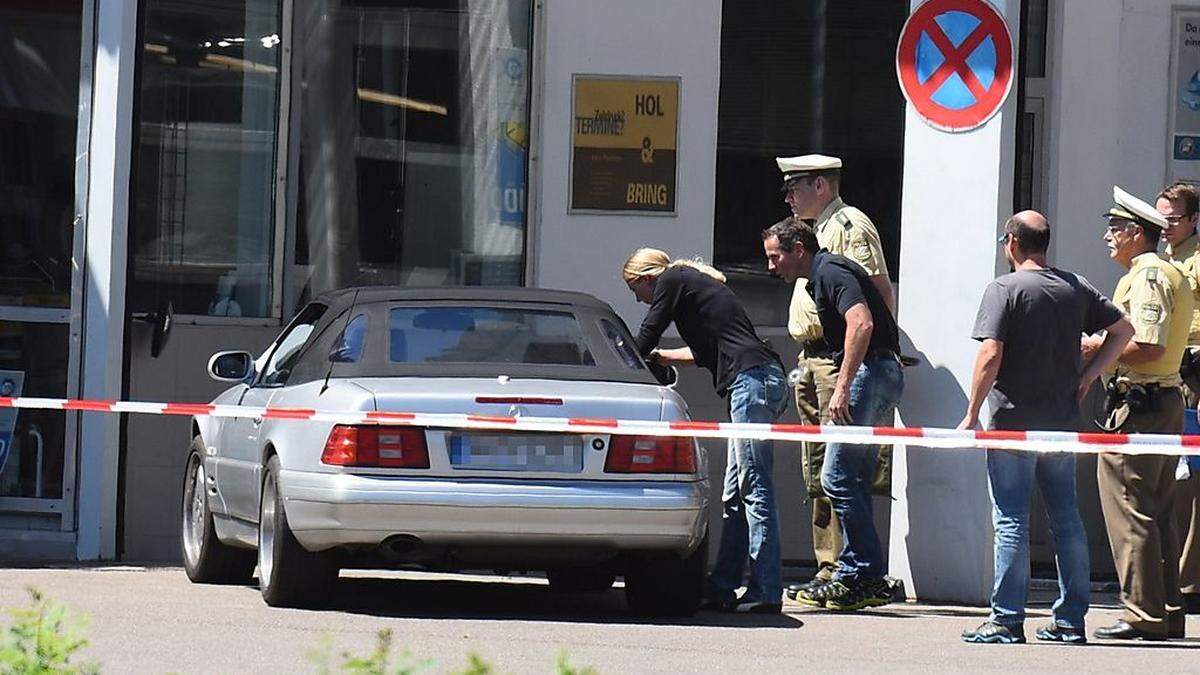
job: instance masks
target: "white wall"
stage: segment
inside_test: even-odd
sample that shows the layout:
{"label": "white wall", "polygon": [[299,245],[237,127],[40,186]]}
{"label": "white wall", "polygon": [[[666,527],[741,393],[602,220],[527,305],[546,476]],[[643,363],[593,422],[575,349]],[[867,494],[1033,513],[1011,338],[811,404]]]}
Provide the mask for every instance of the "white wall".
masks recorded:
{"label": "white wall", "polygon": [[1123,270],[1109,260],[1101,240],[1102,222],[1099,215],[1111,205],[1112,185],[1117,184],[1149,201],[1167,183],[1166,173],[1171,29],[1172,0],[1061,0],[1057,34],[1051,31],[1051,75],[1055,114],[1050,125],[1049,215],[1053,226],[1052,263],[1084,274],[1101,290],[1110,294]]}
{"label": "white wall", "polygon": [[[918,355],[922,364],[905,370],[906,388],[899,412],[905,426],[954,427],[963,417],[977,344],[969,338],[983,288],[996,276],[998,255],[996,236],[999,223],[1010,213],[1013,192],[1016,96],[1010,95],[1002,111],[981,128],[957,135],[937,131],[923,122],[909,104],[906,115],[904,180],[898,314],[904,353]],[[922,599],[985,602],[992,583],[992,535],[984,453],[971,450],[949,451],[910,447],[896,453],[890,538],[890,573],[906,580],[908,594]],[[1019,31],[1019,1],[993,2],[1005,15],[1015,39]]]}
{"label": "white wall", "polygon": [[[534,140],[535,164],[531,178],[537,184],[531,197],[537,220],[531,239],[536,267],[530,285],[588,292],[612,304],[628,323],[637,325],[644,313],[618,275],[625,258],[638,246],[656,246],[675,256],[712,258],[717,119],[720,66],[720,0],[611,0],[607,2],[545,2],[543,8],[541,76],[540,133]],[[670,76],[681,77],[677,185],[677,216],[569,215],[568,210],[572,112],[571,78],[574,73]]]}

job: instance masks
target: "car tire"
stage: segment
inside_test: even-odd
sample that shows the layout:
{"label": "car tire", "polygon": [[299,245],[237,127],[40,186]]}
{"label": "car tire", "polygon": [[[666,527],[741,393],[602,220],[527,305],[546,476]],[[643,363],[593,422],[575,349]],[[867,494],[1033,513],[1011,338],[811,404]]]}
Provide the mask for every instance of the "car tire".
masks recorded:
{"label": "car tire", "polygon": [[647,554],[640,559],[632,562],[625,576],[626,599],[631,610],[639,616],[690,616],[697,611],[701,602],[708,555],[708,538],[707,533],[693,552],[685,557],[668,553]]}
{"label": "car tire", "polygon": [[247,584],[251,579],[256,560],[254,550],[239,548],[222,543],[216,535],[213,516],[208,503],[208,482],[204,460],[204,447],[202,438],[198,436],[192,442],[186,466],[182,491],[181,520],[181,555],[188,578],[195,583],[218,584]]}
{"label": "car tire", "polygon": [[601,567],[572,567],[568,568],[559,568],[547,570],[546,574],[551,590],[555,592],[573,593],[590,592],[601,592],[611,589],[616,577],[615,573],[609,569]]}
{"label": "car tire", "polygon": [[268,463],[264,477],[260,503],[258,562],[260,589],[266,604],[275,607],[311,608],[324,606],[332,595],[339,571],[331,552],[309,552],[297,541],[289,525],[279,487],[279,459],[273,456]]}

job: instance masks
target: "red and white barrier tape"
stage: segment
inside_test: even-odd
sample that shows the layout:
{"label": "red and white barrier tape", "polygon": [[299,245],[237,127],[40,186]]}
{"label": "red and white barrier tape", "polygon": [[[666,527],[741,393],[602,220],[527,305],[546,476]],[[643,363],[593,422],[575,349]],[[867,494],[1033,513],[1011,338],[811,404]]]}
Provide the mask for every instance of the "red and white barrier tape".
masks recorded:
{"label": "red and white barrier tape", "polygon": [[437,413],[416,413],[373,411],[335,411],[308,409],[200,404],[19,397],[0,397],[0,407],[94,412],[322,421],[341,424],[379,424],[444,428],[534,431],[585,434],[620,434],[710,438],[747,438],[786,441],[813,441],[864,444],[904,445],[947,449],[970,448],[1082,453],[1117,452],[1128,454],[1183,455],[1200,454],[1200,436],[1156,434],[1114,434],[1038,431],[968,431],[915,427],[815,426],[788,424],[737,423],[702,421],[648,421],[578,418],[519,417]]}

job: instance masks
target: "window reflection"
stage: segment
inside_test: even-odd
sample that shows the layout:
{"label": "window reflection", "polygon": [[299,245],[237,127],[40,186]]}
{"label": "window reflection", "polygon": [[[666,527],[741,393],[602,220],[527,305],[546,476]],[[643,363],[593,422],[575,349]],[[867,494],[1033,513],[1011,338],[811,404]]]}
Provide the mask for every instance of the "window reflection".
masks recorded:
{"label": "window reflection", "polygon": [[[0,496],[47,498],[61,498],[62,490],[65,438],[65,414],[61,411],[29,409],[1,408],[0,413]],[[63,398],[67,392],[68,339],[69,329],[65,324],[0,322],[0,396],[15,396]]]}
{"label": "window reflection", "polygon": [[130,289],[132,311],[152,311],[169,299],[179,314],[261,317],[271,314],[274,173],[280,56],[279,0],[236,0],[218,3],[195,0],[145,0],[142,4],[142,55],[139,74],[138,119],[134,174],[134,208],[130,240],[133,274]]}
{"label": "window reflection", "polygon": [[909,14],[909,4],[892,0],[733,2],[723,2],[714,246],[714,257],[756,324],[785,327],[791,288],[767,274],[759,232],[790,214],[779,190],[782,180],[774,160],[775,156],[820,153],[841,157],[844,162],[842,197],[871,217],[880,233],[890,272],[898,272],[905,102],[895,82],[895,39]]}
{"label": "window reflection", "polygon": [[74,204],[74,160],[76,145],[80,56],[81,3],[68,0],[40,5],[33,2],[0,4],[0,305],[69,306]]}
{"label": "window reflection", "polygon": [[350,3],[339,0],[315,0],[296,5],[296,42],[305,48],[297,52],[292,123],[298,127],[300,152],[297,224],[288,278],[291,308],[324,290],[354,285],[522,284],[523,274],[530,1],[526,0],[380,0]]}

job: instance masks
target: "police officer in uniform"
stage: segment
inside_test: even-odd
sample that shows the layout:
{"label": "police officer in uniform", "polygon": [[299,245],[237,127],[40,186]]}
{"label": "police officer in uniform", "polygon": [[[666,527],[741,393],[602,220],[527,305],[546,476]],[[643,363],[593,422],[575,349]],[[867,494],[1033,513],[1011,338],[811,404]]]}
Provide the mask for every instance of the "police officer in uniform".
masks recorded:
{"label": "police officer in uniform", "polygon": [[[833,254],[847,257],[861,266],[894,316],[895,298],[878,232],[870,219],[861,211],[845,203],[840,196],[841,159],[814,153],[802,156],[776,158],[777,166],[782,173],[784,198],[796,219],[812,221],[820,246]],[[789,309],[788,331],[802,346],[798,361],[799,381],[794,384],[797,406],[802,423],[814,425],[831,422],[825,413],[838,376],[832,353],[841,345],[831,348],[825,341],[815,305],[806,288],[806,280],[801,277],[795,286]],[[827,582],[832,579],[843,544],[841,528],[830,501],[820,488],[825,443],[809,442],[803,445],[802,468],[812,505],[812,533],[818,569],[815,577],[806,584],[793,584],[788,587],[787,596],[793,600],[799,591],[810,584]],[[880,448],[880,459],[876,476],[876,493],[890,494],[890,446]]]}
{"label": "police officer in uniform", "polygon": [[[1126,313],[1134,327],[1134,336],[1123,352],[1108,385],[1106,428],[1124,433],[1182,433],[1185,410],[1178,367],[1187,343],[1194,303],[1190,286],[1181,271],[1156,253],[1159,238],[1169,224],[1152,206],[1114,186],[1114,206],[1107,212],[1108,225],[1104,238],[1111,259],[1129,270],[1118,284],[1112,301]],[[1097,476],[1106,527],[1118,575],[1124,612],[1115,624],[1094,631],[1099,639],[1152,640],[1183,636],[1183,615],[1178,581],[1179,545],[1173,520],[1173,503],[1177,458],[1169,456],[1101,453],[1098,459]],[[1098,337],[1083,338],[1083,357],[1090,360],[1100,345]]]}
{"label": "police officer in uniform", "polygon": [[[1163,236],[1166,241],[1165,256],[1182,271],[1193,287],[1193,296],[1196,303],[1190,327],[1187,350],[1180,373],[1184,383],[1184,393],[1188,407],[1196,407],[1200,399],[1200,272],[1197,268],[1197,255],[1200,251],[1200,239],[1196,231],[1200,207],[1200,198],[1195,187],[1186,183],[1175,183],[1163,189],[1157,196],[1155,207],[1169,225]],[[1200,458],[1181,458],[1177,473],[1178,482],[1175,503],[1175,519],[1181,543],[1180,584],[1185,606],[1190,612],[1200,611]]]}

